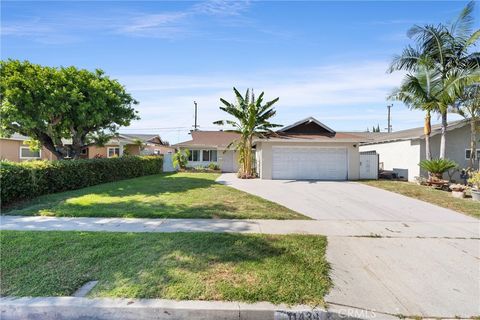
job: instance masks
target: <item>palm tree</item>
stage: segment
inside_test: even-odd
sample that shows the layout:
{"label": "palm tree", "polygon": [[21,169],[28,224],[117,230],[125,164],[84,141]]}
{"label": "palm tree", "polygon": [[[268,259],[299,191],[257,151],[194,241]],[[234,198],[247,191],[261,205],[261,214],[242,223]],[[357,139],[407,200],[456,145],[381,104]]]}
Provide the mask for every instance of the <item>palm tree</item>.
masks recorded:
{"label": "palm tree", "polygon": [[477,83],[473,85],[465,87],[453,111],[459,114],[470,121],[471,136],[470,141],[470,157],[469,166],[473,169],[475,164],[477,145],[477,139],[476,134],[479,130],[480,114],[480,84]]}
{"label": "palm tree", "polygon": [[390,73],[396,70],[405,70],[409,72],[415,72],[422,56],[426,54],[434,63],[434,67],[440,75],[441,92],[438,96],[438,106],[441,117],[441,129],[440,158],[445,158],[446,148],[447,116],[448,111],[453,107],[458,97],[458,88],[473,83],[475,79],[480,60],[478,52],[471,53],[469,51],[478,39],[480,35],[480,29],[472,33],[474,2],[472,1],[464,8],[458,18],[449,27],[443,24],[420,26],[416,25],[408,31],[408,36],[414,39],[419,49],[408,46],[401,55],[394,58],[389,69]]}
{"label": "palm tree", "polygon": [[219,108],[231,115],[236,120],[223,120],[215,121],[214,124],[219,125],[228,125],[234,128],[228,131],[236,132],[240,134],[240,138],[232,143],[239,152],[239,161],[241,166],[239,170],[239,176],[243,178],[249,178],[254,176],[253,167],[253,152],[252,154],[253,138],[257,136],[261,137],[268,133],[273,133],[272,129],[280,126],[269,121],[276,113],[273,106],[279,99],[278,97],[263,104],[264,91],[256,98],[253,92],[247,89],[244,97],[236,88],[232,88],[237,99],[236,103],[231,103],[222,98],[219,100],[225,105]]}
{"label": "palm tree", "polygon": [[419,57],[417,69],[414,74],[407,74],[403,80],[401,86],[393,91],[393,92],[388,98],[391,100],[396,100],[401,101],[406,104],[409,108],[413,109],[422,110],[426,113],[424,125],[425,143],[425,154],[427,160],[431,160],[430,136],[431,132],[431,113],[439,111],[438,99],[439,87],[439,75],[433,68],[433,63],[427,56]]}

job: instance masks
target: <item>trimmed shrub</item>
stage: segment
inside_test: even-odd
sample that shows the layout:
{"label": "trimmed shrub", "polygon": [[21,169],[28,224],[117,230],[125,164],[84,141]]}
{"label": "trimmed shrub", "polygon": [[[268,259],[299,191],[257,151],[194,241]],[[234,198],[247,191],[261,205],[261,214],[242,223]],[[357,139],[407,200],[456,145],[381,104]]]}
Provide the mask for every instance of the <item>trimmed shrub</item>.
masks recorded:
{"label": "trimmed shrub", "polygon": [[51,161],[31,161],[18,163],[5,161],[0,163],[1,204],[2,206],[22,200],[46,194],[76,189],[103,183],[132,178],[141,176],[161,173],[163,166],[163,157],[155,156],[123,156],[125,157]]}

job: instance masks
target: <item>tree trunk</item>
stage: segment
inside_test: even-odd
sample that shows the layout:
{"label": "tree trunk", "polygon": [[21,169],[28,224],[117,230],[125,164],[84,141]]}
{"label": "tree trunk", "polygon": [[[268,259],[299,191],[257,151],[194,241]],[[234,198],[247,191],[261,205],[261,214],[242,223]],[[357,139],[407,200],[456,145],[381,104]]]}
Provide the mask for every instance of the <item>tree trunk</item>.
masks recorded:
{"label": "tree trunk", "polygon": [[441,113],[441,121],[442,119],[441,128],[441,132],[440,149],[440,153],[439,158],[441,159],[445,159],[446,157],[446,143],[447,123],[447,110],[446,110]]}
{"label": "tree trunk", "polygon": [[431,160],[431,151],[430,144],[431,124],[431,118],[430,111],[427,111],[427,113],[425,119],[424,128],[425,140],[425,144],[426,160]]}
{"label": "tree trunk", "polygon": [[475,156],[477,155],[476,146],[477,141],[476,138],[476,117],[472,117],[470,120],[471,135],[470,148],[470,160],[469,165],[471,169],[475,168],[476,164],[477,157]]}
{"label": "tree trunk", "polygon": [[34,138],[36,138],[41,144],[43,146],[59,159],[63,159],[66,155],[66,153],[63,148],[57,148],[54,143],[50,136],[44,133],[38,132]]}

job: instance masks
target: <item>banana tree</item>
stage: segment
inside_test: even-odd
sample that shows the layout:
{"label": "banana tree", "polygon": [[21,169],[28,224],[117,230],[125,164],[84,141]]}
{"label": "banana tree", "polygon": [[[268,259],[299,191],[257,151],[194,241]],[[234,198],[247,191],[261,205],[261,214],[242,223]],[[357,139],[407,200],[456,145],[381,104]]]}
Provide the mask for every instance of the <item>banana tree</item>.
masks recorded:
{"label": "banana tree", "polygon": [[239,161],[240,165],[239,174],[240,178],[250,178],[254,176],[253,165],[253,154],[252,150],[254,137],[257,136],[261,137],[268,133],[273,133],[272,129],[281,126],[270,122],[270,120],[276,113],[273,106],[279,99],[278,97],[270,101],[264,103],[264,91],[256,98],[253,91],[247,90],[244,96],[235,88],[233,88],[236,98],[236,102],[231,103],[222,98],[220,100],[223,105],[220,109],[232,116],[234,120],[230,119],[215,121],[214,124],[223,126],[227,125],[233,128],[227,131],[236,132],[240,134],[240,138],[230,144],[228,147],[234,147],[239,153]]}

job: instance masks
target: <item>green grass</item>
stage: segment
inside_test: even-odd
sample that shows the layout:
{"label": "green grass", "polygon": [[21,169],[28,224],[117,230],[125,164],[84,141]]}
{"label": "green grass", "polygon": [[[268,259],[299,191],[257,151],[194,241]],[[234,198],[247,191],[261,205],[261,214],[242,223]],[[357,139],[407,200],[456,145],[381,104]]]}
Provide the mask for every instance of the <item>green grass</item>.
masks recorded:
{"label": "green grass", "polygon": [[71,217],[125,217],[148,218],[225,218],[248,219],[310,219],[302,215],[272,202],[214,182],[219,174],[211,173],[174,173],[148,176],[93,186],[82,189],[42,196],[4,212],[10,215],[37,215]]}
{"label": "green grass", "polygon": [[2,231],[0,235],[1,247],[0,259],[1,283],[0,295],[5,296],[68,296],[87,281],[100,280],[88,297],[112,297],[242,301],[250,302],[267,301],[278,303],[320,305],[332,284],[328,276],[329,266],[325,258],[327,239],[322,236],[300,235],[251,235],[216,233],[119,233]]}
{"label": "green grass", "polygon": [[453,198],[448,192],[425,186],[423,186],[408,182],[384,180],[372,180],[368,181],[361,181],[365,184],[401,194],[407,196],[431,203],[439,206],[457,211],[480,219],[480,202],[475,202],[470,199],[461,199]]}

